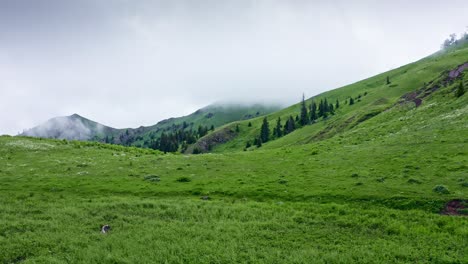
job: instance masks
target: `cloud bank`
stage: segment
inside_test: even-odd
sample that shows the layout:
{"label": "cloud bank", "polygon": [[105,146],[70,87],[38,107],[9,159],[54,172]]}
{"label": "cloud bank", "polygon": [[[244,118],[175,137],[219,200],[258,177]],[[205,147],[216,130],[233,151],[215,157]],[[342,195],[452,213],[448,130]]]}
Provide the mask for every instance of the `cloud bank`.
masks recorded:
{"label": "cloud bank", "polygon": [[114,127],[134,127],[154,124],[161,119],[187,114],[216,101],[279,103],[286,105],[299,101],[303,93],[309,96],[344,85],[405,64],[435,52],[448,33],[465,31],[468,5],[465,1],[453,0],[450,5],[443,1],[349,1],[275,1],[257,0],[217,1],[213,0],[197,1],[182,0],[170,1],[110,1],[7,0],[0,2],[0,133],[14,134],[50,118],[75,113]]}

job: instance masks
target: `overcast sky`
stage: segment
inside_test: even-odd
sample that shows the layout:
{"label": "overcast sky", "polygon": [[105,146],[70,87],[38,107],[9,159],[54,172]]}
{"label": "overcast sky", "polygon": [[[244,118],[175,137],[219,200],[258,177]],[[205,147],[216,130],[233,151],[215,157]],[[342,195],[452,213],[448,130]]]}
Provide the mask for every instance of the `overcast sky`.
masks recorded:
{"label": "overcast sky", "polygon": [[303,92],[309,97],[321,92],[339,87],[416,60],[437,51],[445,38],[451,33],[462,33],[468,25],[468,0],[438,1],[364,1],[199,0],[167,0],[163,1],[127,0],[0,0],[0,134],[15,134],[54,117],[76,113],[105,124],[119,128],[153,124],[165,118],[189,114],[199,108],[217,101],[254,102],[278,102],[286,105],[299,101]]}

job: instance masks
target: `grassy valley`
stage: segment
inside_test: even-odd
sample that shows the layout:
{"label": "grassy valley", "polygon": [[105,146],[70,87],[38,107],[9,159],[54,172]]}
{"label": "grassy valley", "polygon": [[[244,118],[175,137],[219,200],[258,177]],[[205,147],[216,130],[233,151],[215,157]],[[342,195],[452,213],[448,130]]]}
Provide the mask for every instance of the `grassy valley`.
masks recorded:
{"label": "grassy valley", "polygon": [[[0,141],[0,260],[4,263],[317,263],[468,263],[468,229],[467,215],[468,161],[468,95],[454,95],[461,82],[468,88],[465,68],[454,78],[450,72],[468,62],[468,46],[462,45],[383,74],[307,99],[307,105],[325,98],[334,103],[338,100],[341,106],[333,114],[262,144],[246,148],[246,143],[258,136],[264,117],[225,124],[213,121],[212,125],[221,127],[199,139],[193,147],[210,146],[211,153],[196,155],[163,153],[155,150],[88,142],[3,136]],[[272,129],[278,117],[283,121],[299,114],[301,104],[266,115]],[[165,121],[166,128],[184,121],[200,124],[207,113],[201,112],[193,120]],[[111,225],[111,231],[105,235],[100,232],[101,225]],[[349,105],[349,97],[355,99],[354,105]]]}

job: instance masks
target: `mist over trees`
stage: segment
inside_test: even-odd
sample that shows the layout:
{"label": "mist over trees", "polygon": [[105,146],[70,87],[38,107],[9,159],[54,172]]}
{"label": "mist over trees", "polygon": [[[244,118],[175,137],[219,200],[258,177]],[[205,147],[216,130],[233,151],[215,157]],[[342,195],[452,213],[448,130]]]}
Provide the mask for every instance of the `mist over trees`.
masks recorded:
{"label": "mist over trees", "polygon": [[459,38],[457,38],[457,34],[454,33],[450,34],[448,38],[444,40],[444,41],[441,46],[441,50],[445,50],[453,46],[460,45],[458,44],[463,44],[468,42],[468,27],[467,25],[467,30],[459,36],[461,37]]}

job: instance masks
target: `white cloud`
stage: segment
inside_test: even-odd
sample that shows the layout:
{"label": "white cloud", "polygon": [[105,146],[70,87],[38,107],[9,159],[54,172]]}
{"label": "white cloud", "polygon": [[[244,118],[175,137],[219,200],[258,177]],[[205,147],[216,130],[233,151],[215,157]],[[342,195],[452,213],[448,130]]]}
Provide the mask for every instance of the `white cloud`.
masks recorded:
{"label": "white cloud", "polygon": [[362,79],[415,60],[434,52],[449,33],[464,30],[468,3],[456,0],[450,5],[442,5],[440,1],[387,1],[268,1],[264,0],[222,1],[80,1],[80,5],[70,2],[49,0],[44,7],[27,5],[7,6],[0,2],[0,15],[0,132],[13,134],[53,117],[77,113],[110,126],[121,127],[133,127],[153,124],[164,118],[187,114],[209,103],[229,100],[292,103],[300,99],[303,92],[308,96]]}

